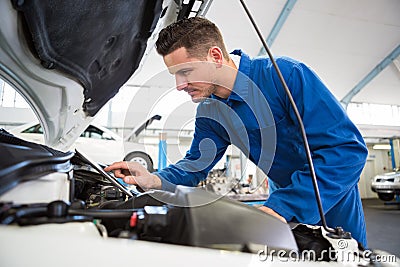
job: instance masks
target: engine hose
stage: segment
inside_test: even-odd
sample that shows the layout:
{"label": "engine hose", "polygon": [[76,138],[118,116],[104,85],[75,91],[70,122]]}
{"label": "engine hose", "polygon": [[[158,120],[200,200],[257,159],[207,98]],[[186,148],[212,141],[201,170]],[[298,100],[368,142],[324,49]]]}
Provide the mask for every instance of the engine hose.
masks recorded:
{"label": "engine hose", "polygon": [[87,210],[75,209],[70,209],[68,212],[69,215],[75,215],[90,216],[94,218],[129,218],[131,217],[133,212],[136,212],[140,210],[138,209],[129,209],[103,210],[97,210],[91,209]]}
{"label": "engine hose", "polygon": [[42,216],[46,215],[47,211],[47,207],[28,207],[26,208],[22,208],[18,210],[14,213],[7,216],[3,219],[1,220],[0,224],[7,225],[14,223],[14,222],[20,218],[27,217]]}

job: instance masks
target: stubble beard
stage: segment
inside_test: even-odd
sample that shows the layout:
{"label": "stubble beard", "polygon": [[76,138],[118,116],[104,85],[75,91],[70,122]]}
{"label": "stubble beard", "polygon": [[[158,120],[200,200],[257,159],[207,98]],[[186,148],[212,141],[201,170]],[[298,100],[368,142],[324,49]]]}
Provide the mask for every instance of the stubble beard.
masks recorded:
{"label": "stubble beard", "polygon": [[200,103],[204,101],[210,97],[210,96],[216,92],[217,86],[215,84],[211,84],[210,86],[203,91],[203,95],[196,98],[192,98],[192,102],[196,103]]}

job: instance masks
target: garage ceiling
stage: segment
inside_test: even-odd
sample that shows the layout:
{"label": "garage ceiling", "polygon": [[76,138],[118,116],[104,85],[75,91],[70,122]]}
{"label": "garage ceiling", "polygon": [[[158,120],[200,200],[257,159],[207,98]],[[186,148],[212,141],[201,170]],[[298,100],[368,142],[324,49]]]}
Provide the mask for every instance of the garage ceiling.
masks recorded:
{"label": "garage ceiling", "polygon": [[[304,62],[314,69],[338,99],[342,100],[349,92],[361,82],[366,82],[361,91],[352,98],[351,102],[363,102],[400,105],[400,28],[400,0],[326,0],[322,1],[312,0],[246,0],[245,2],[266,39],[274,28],[275,24],[279,18],[283,21],[274,31],[277,35],[270,47],[274,55],[286,55]],[[206,16],[218,25],[222,32],[229,50],[240,48],[253,57],[258,55],[261,47],[261,43],[244,12],[239,0],[214,0]],[[140,75],[129,80],[129,84],[141,84],[147,77],[151,76],[156,72],[165,69],[159,55],[151,54]],[[388,64],[381,72],[379,67],[386,60]],[[375,69],[375,75],[369,73]],[[173,85],[162,84],[167,87]],[[392,58],[387,57],[392,53]],[[393,55],[396,56],[393,62]]]}
{"label": "garage ceiling", "polygon": [[[266,39],[270,34],[286,3],[294,5],[291,11],[282,12],[287,17],[271,46],[274,55],[286,55],[301,60],[313,68],[328,85],[338,99],[341,99],[363,79],[394,50],[400,45],[400,1],[396,0],[324,0],[270,1],[247,0],[246,3],[263,33]],[[243,9],[238,1],[230,1],[231,5],[228,9],[225,1],[214,0],[207,15],[212,20],[221,28],[228,46],[232,48],[241,47],[251,55],[256,56],[260,49],[260,42],[246,17]],[[396,68],[395,64],[391,63],[369,83],[351,100],[357,102],[383,103],[400,105],[400,69]]]}

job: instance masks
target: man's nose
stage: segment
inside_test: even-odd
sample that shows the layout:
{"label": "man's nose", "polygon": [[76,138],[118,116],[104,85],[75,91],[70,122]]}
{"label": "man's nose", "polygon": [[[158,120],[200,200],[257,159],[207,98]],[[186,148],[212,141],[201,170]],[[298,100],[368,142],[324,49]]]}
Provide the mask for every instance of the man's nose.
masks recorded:
{"label": "man's nose", "polygon": [[184,90],[188,85],[188,81],[186,79],[178,77],[176,77],[176,87],[178,91]]}

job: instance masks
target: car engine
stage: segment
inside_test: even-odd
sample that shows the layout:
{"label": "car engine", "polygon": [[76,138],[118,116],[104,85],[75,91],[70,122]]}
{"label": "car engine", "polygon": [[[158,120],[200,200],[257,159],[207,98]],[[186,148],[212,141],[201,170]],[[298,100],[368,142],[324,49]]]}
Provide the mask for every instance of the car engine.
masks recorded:
{"label": "car engine", "polygon": [[[337,248],[338,240],[328,238],[321,227],[300,224],[289,225],[255,208],[227,197],[215,194],[201,188],[177,186],[175,193],[158,190],[143,191],[134,187],[125,187],[112,176],[106,176],[97,170],[93,163],[84,158],[78,153],[63,153],[44,146],[24,141],[13,136],[3,130],[0,134],[0,144],[6,159],[2,160],[1,176],[0,209],[0,231],[7,233],[11,231],[17,232],[26,227],[59,225],[66,226],[72,223],[80,223],[88,229],[95,226],[98,231],[96,235],[92,230],[90,235],[105,238],[137,240],[161,243],[256,254],[260,257],[266,253],[314,251],[316,258],[303,260],[334,261],[343,261]],[[346,242],[351,253],[357,255],[359,263],[370,264],[371,260],[363,256],[364,249],[353,239],[349,238]],[[324,251],[333,251],[333,257],[328,256]]]}

